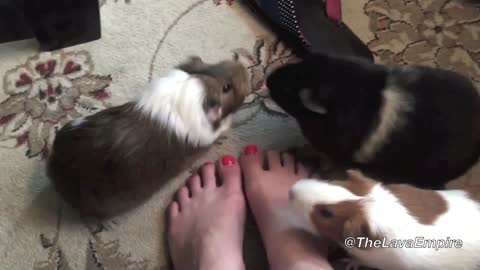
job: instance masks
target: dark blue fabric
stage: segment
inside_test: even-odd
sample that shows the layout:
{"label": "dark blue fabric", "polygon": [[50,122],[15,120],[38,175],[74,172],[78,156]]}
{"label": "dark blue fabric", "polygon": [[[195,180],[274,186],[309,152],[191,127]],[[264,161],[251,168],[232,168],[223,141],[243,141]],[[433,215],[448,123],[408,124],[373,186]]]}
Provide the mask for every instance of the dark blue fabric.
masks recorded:
{"label": "dark blue fabric", "polygon": [[290,21],[285,26],[285,14],[281,12],[278,4],[279,0],[249,0],[249,2],[255,5],[255,9],[262,16],[273,26],[273,30],[284,40],[289,41],[289,46],[302,53],[310,53],[321,52],[339,55],[343,55],[358,56],[373,61],[373,55],[365,44],[344,24],[333,23],[327,16],[325,9],[325,2],[321,0],[293,0],[293,5],[295,6],[296,22],[300,32],[296,31],[292,32]]}
{"label": "dark blue fabric", "polygon": [[261,9],[265,16],[266,16],[276,24],[280,24],[281,23],[280,19],[280,15],[278,11],[278,9],[277,0],[251,0]]}

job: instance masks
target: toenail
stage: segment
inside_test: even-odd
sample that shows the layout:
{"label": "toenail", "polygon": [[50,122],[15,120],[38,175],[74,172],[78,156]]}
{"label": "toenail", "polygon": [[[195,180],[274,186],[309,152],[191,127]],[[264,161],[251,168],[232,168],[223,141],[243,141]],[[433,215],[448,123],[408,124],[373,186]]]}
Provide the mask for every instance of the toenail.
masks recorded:
{"label": "toenail", "polygon": [[213,162],[209,161],[208,161],[204,163],[204,167],[205,166],[213,165]]}
{"label": "toenail", "polygon": [[222,158],[222,164],[225,166],[230,166],[235,164],[235,160],[233,156],[227,155]]}
{"label": "toenail", "polygon": [[252,145],[248,145],[245,149],[244,153],[247,155],[253,154],[257,153],[258,149],[257,145],[251,144]]}

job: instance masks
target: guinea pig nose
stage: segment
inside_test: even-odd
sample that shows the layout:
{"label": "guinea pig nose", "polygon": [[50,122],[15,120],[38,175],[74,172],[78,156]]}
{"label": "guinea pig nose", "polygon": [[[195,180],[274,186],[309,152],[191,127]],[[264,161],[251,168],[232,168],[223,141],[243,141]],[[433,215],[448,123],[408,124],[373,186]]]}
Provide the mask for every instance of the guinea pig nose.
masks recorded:
{"label": "guinea pig nose", "polygon": [[221,106],[215,106],[208,109],[207,116],[210,121],[213,122],[217,121],[222,118],[222,110]]}

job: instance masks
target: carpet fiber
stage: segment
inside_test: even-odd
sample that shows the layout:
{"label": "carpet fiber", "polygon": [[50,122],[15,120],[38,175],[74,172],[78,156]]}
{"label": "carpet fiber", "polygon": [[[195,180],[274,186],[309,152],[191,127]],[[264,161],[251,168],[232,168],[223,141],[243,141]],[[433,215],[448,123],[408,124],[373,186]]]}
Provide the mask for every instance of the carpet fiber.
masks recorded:
{"label": "carpet fiber", "polygon": [[[125,269],[132,270],[169,269],[165,238],[164,210],[173,192],[188,175],[188,170],[174,180],[140,208],[100,225],[85,225],[57,196],[50,186],[44,171],[45,161],[56,130],[69,120],[127,101],[139,94],[147,82],[191,55],[197,55],[210,62],[231,58],[235,53],[248,65],[253,93],[246,101],[235,122],[235,128],[225,134],[212,151],[197,163],[216,159],[223,153],[238,154],[247,143],[256,143],[265,148],[283,149],[304,144],[295,122],[272,103],[264,86],[265,74],[295,57],[288,50],[237,1],[205,0],[141,0],[123,1],[101,0],[102,39],[51,53],[38,53],[35,42],[29,40],[0,45],[0,269],[66,270],[71,269]],[[356,0],[344,2],[343,13],[345,21],[373,50],[379,62],[405,64],[423,64],[456,70],[468,76],[480,85],[480,10],[455,1],[437,0]],[[249,221],[245,251],[248,269],[267,269],[265,258],[255,226]],[[480,166],[476,166],[462,177],[452,183],[452,187],[479,184]],[[343,269],[345,261],[335,260],[336,268]],[[192,171],[198,165],[192,164]]]}

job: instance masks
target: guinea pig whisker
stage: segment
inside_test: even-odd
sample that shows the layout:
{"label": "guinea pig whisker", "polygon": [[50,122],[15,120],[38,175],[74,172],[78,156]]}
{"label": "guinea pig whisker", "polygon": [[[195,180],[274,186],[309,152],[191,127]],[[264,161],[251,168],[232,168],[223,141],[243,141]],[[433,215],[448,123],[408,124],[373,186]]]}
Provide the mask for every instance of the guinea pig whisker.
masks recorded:
{"label": "guinea pig whisker", "polygon": [[187,144],[188,144],[189,134],[187,133],[185,137],[184,143]]}

